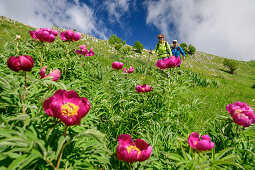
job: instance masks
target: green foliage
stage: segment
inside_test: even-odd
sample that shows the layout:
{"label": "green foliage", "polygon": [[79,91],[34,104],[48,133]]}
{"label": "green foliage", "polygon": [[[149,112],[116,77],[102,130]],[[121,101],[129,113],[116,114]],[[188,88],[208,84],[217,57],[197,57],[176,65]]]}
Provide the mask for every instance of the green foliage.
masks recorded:
{"label": "green foliage", "polygon": [[230,59],[226,59],[228,58],[224,59],[223,64],[225,66],[228,68],[229,68],[229,72],[230,74],[234,74],[236,69],[238,68],[238,62],[234,60]]}
{"label": "green foliage", "polygon": [[[168,78],[167,74],[169,70],[158,70],[153,62],[149,62],[143,58],[132,58],[125,56],[121,56],[110,53],[103,41],[99,42],[100,49],[94,47],[98,44],[88,40],[68,44],[63,42],[57,37],[55,43],[45,44],[44,48],[45,58],[42,65],[47,65],[49,69],[58,68],[62,71],[62,78],[57,82],[53,82],[49,78],[39,79],[41,50],[41,45],[31,40],[26,29],[20,30],[24,35],[18,45],[19,55],[24,54],[30,55],[34,58],[35,64],[32,72],[28,73],[28,89],[26,95],[26,114],[21,113],[23,105],[21,98],[24,92],[24,74],[13,72],[7,67],[6,61],[11,56],[18,56],[17,49],[17,43],[14,39],[16,34],[13,25],[9,23],[12,27],[8,30],[13,33],[5,37],[3,50],[0,55],[0,169],[54,169],[51,164],[56,165],[61,148],[63,147],[63,154],[60,163],[60,169],[129,169],[129,165],[117,159],[116,152],[118,135],[125,133],[131,135],[133,139],[142,138],[153,148],[151,157],[147,161],[134,163],[134,169],[253,169],[255,157],[255,127],[242,128],[235,125],[225,109],[226,105],[238,100],[254,104],[253,88],[242,89],[252,86],[238,76],[235,81],[205,75],[209,71],[202,70],[202,74],[187,71],[187,67],[182,68],[182,75],[173,74]],[[91,108],[89,112],[82,120],[80,125],[69,127],[65,136],[63,135],[65,127],[59,120],[49,116],[44,112],[42,105],[45,99],[53,95],[57,89],[76,90],[81,97],[87,97],[91,104]],[[187,142],[189,134],[195,131],[201,134],[208,134],[216,145],[213,150],[199,153],[190,148]],[[81,44],[85,44],[89,41],[87,48],[93,47],[95,52],[95,56],[86,58],[77,56],[75,50]],[[124,63],[124,67],[134,66],[134,74],[124,74],[120,71],[113,71],[110,64],[115,61],[120,61]],[[135,85],[147,84],[153,87],[154,91],[139,95],[135,90]],[[244,71],[250,66],[245,63]],[[121,51],[130,46],[122,46]],[[196,71],[203,67],[195,67]],[[66,54],[69,48],[71,53]],[[255,81],[252,77],[250,82]],[[170,70],[174,72],[179,70]],[[8,31],[1,27],[4,31]]]}
{"label": "green foliage", "polygon": [[118,51],[121,49],[122,45],[123,44],[115,44],[114,48]]}
{"label": "green foliage", "polygon": [[126,45],[126,40],[123,40],[122,43],[124,45]]}
{"label": "green foliage", "polygon": [[122,38],[121,40],[118,36],[117,38],[117,35],[111,35],[108,41],[109,43],[110,44],[115,45],[113,44],[118,44],[122,43]]}
{"label": "green foliage", "polygon": [[143,44],[138,41],[135,41],[134,46],[133,44],[133,48],[134,48],[136,52],[141,53],[143,49],[144,49]]}
{"label": "green foliage", "polygon": [[129,54],[130,53],[132,48],[129,46],[124,46],[119,50],[124,54]]}
{"label": "green foliage", "polygon": [[188,54],[188,45],[186,43],[182,43],[181,42],[180,47],[184,50],[185,54]]}
{"label": "green foliage", "polygon": [[196,49],[191,43],[188,47],[188,54],[193,55],[195,54],[196,50]]}

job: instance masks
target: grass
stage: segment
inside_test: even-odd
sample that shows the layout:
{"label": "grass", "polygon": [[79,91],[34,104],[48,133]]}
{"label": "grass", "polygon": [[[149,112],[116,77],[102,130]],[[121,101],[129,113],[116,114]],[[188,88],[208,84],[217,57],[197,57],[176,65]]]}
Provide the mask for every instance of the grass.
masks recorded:
{"label": "grass", "polygon": [[[41,46],[30,38],[28,31],[34,28],[4,18],[0,19],[0,32],[1,36],[0,43],[0,95],[0,111],[1,115],[0,122],[0,169],[53,169],[49,162],[56,164],[58,155],[64,142],[65,144],[63,155],[60,165],[61,168],[80,169],[128,169],[129,165],[118,160],[116,156],[117,139],[120,134],[126,133],[131,135],[133,139],[142,138],[153,148],[152,156],[146,161],[134,163],[134,169],[231,169],[252,169],[255,158],[254,152],[255,150],[254,125],[244,129],[235,125],[226,110],[226,105],[238,101],[246,102],[250,105],[254,105],[253,87],[254,79],[255,62],[249,62],[239,61],[239,68],[236,75],[230,75],[222,64],[224,58],[198,52],[192,56],[188,56],[181,66],[182,76],[174,75],[167,79],[166,71],[159,71],[155,66],[156,56],[152,56],[148,61],[148,51],[144,50],[140,55],[132,51],[126,55],[118,52],[104,40],[100,40],[85,34],[81,40],[70,44],[61,41],[59,36],[55,42],[44,46],[44,53],[45,59],[43,63],[51,69],[57,68],[61,70],[62,76],[58,82],[54,82],[47,79],[39,79]],[[44,100],[54,94],[56,89],[76,90],[80,96],[88,98],[91,103],[91,108],[89,112],[82,120],[80,125],[68,127],[67,138],[63,138],[64,126],[61,122],[55,126],[57,120],[46,115],[42,107]],[[7,67],[6,61],[11,56],[18,56],[15,38],[16,34],[22,35],[22,40],[19,44],[19,54],[31,55],[34,59],[35,65],[32,72],[28,73],[28,88],[26,104],[27,114],[22,114],[22,103],[20,99],[23,93],[24,75],[13,72]],[[187,143],[188,136],[195,131],[203,135],[207,133],[215,144],[214,150],[201,153],[193,151]],[[115,61],[123,62],[125,67],[133,66],[135,70],[133,74],[124,75],[121,70],[117,71],[112,69],[111,64]],[[75,49],[84,44],[89,50],[92,46],[95,52],[93,57],[84,58],[75,54]],[[145,94],[138,94],[135,90],[135,85],[148,84],[153,87],[153,91]],[[71,50],[67,56],[67,49]]]}

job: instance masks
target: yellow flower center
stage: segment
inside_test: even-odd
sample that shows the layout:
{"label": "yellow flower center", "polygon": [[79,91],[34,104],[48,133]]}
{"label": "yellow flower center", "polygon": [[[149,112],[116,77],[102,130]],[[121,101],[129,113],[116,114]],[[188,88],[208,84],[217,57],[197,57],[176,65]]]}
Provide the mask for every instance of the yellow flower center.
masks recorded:
{"label": "yellow flower center", "polygon": [[131,150],[137,150],[138,152],[138,156],[139,156],[141,152],[140,149],[133,145],[132,145],[128,147],[127,146],[127,150],[128,154],[129,154]]}
{"label": "yellow flower center", "polygon": [[62,104],[61,110],[61,114],[64,115],[69,116],[67,117],[73,116],[78,114],[79,106],[76,105],[72,103],[67,103],[63,105]]}
{"label": "yellow flower center", "polygon": [[236,109],[234,112],[233,116],[237,114],[240,114],[242,111],[242,109]]}

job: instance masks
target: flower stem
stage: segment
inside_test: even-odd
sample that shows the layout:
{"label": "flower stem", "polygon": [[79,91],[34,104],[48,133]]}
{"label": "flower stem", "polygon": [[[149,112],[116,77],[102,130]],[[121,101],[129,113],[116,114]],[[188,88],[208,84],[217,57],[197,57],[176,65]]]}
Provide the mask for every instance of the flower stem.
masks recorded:
{"label": "flower stem", "polygon": [[133,170],[134,163],[130,162],[129,165],[129,169],[132,170]]}
{"label": "flower stem", "polygon": [[19,55],[19,48],[18,50],[19,43],[17,39],[17,55]]}
{"label": "flower stem", "polygon": [[42,42],[42,55],[41,60],[40,67],[42,67],[43,58],[44,52],[44,44]]}
{"label": "flower stem", "polygon": [[239,125],[237,123],[236,126],[236,136],[238,136]]}
{"label": "flower stem", "polygon": [[25,71],[25,77],[24,82],[25,80],[24,90],[22,98],[23,109],[21,110],[23,110],[23,114],[26,114],[26,110],[25,103],[26,96],[27,84],[27,75]]}
{"label": "flower stem", "polygon": [[[61,148],[60,152],[58,156],[57,164],[55,168],[55,170],[58,170],[61,160],[63,152],[64,147],[64,143]],[[64,136],[66,136],[67,128],[69,126],[65,126]]]}
{"label": "flower stem", "polygon": [[66,58],[65,69],[64,80],[66,77],[66,75],[68,63],[67,60],[68,62],[68,56],[70,51],[69,46],[70,48],[70,42],[69,40],[67,49]]}

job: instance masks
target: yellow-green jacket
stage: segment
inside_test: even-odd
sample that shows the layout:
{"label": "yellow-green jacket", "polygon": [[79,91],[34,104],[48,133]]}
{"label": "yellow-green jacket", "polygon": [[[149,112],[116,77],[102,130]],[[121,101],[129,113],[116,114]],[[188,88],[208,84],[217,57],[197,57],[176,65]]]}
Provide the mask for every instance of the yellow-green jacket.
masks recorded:
{"label": "yellow-green jacket", "polygon": [[152,51],[153,54],[156,53],[158,54],[158,58],[160,58],[172,56],[172,51],[171,53],[170,45],[165,41],[161,44],[159,41],[155,48],[156,49]]}

